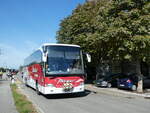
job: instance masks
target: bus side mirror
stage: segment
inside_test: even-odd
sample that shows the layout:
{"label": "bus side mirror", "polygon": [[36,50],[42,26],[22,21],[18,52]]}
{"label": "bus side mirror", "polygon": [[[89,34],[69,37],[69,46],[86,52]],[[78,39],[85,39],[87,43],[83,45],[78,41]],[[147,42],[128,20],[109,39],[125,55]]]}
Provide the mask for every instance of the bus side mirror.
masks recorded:
{"label": "bus side mirror", "polygon": [[47,60],[47,59],[44,54],[43,61],[46,62]]}
{"label": "bus side mirror", "polygon": [[91,62],[91,55],[87,53],[86,52],[87,61],[90,62]]}
{"label": "bus side mirror", "polygon": [[45,46],[41,47],[43,48],[43,52],[46,53],[47,51],[47,47]]}
{"label": "bus side mirror", "polygon": [[47,48],[48,47],[44,46],[42,47],[43,51],[43,54],[44,52],[43,57],[43,61],[46,62],[47,62],[48,53],[47,52]]}
{"label": "bus side mirror", "polygon": [[47,62],[48,53],[44,53],[43,56],[43,61],[46,62]]}

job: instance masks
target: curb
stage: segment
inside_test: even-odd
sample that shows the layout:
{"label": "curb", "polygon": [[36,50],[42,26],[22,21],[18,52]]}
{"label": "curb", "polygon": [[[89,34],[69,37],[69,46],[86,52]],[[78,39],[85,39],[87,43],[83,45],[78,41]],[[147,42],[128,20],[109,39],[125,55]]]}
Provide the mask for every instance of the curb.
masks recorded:
{"label": "curb", "polygon": [[129,91],[122,90],[111,88],[100,88],[90,84],[86,85],[85,84],[85,89],[88,90],[92,91],[92,92],[104,94],[115,96],[117,96],[129,98],[132,97],[130,98],[134,97],[149,98],[150,98],[150,93],[148,94],[141,94],[133,92],[129,92]]}
{"label": "curb", "polygon": [[15,83],[16,83],[17,86],[21,93],[27,97],[27,98],[32,104],[35,108],[38,113],[44,113],[42,109],[38,106],[37,106],[35,102],[31,100],[31,99],[28,95],[24,93],[23,89],[21,89],[22,86],[20,85],[24,85],[22,84],[24,83],[17,78]]}

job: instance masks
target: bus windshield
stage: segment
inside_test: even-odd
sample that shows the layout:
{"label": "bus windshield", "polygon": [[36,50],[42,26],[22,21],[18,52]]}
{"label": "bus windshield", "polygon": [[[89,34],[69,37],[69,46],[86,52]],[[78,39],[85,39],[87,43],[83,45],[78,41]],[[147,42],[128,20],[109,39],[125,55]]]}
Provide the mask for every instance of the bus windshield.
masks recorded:
{"label": "bus windshield", "polygon": [[79,47],[63,46],[49,46],[47,47],[48,53],[47,63],[46,70],[46,75],[57,74],[84,74],[83,62],[81,61],[83,60],[81,56],[81,52]]}

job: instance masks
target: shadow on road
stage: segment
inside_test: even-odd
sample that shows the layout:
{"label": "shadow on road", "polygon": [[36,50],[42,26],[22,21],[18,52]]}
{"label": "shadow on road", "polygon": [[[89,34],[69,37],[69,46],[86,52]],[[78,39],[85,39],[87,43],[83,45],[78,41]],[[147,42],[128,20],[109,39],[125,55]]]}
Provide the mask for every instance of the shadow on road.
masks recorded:
{"label": "shadow on road", "polygon": [[8,82],[10,80],[4,79],[0,79],[0,83],[1,85],[5,83],[3,82]]}
{"label": "shadow on road", "polygon": [[2,79],[1,81],[0,79],[1,82],[5,81],[9,81],[6,79]]}
{"label": "shadow on road", "polygon": [[86,91],[81,93],[67,94],[61,94],[47,95],[41,95],[48,99],[61,99],[74,98],[79,98],[84,97],[90,94],[92,92],[89,90],[84,90]]}

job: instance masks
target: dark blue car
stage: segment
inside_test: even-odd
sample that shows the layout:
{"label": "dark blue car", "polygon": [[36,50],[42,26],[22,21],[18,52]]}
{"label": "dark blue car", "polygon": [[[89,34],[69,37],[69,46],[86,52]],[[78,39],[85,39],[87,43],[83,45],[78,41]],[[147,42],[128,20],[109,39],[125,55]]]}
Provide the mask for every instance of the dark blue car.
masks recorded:
{"label": "dark blue car", "polygon": [[118,80],[118,88],[129,89],[133,91],[135,91],[137,89],[138,77],[136,74],[131,74],[129,75],[124,75],[120,78]]}
{"label": "dark blue car", "polygon": [[134,92],[136,90],[137,86],[137,85],[133,83],[130,79],[126,78],[122,79],[119,79],[118,84],[118,88],[129,89],[133,90]]}

